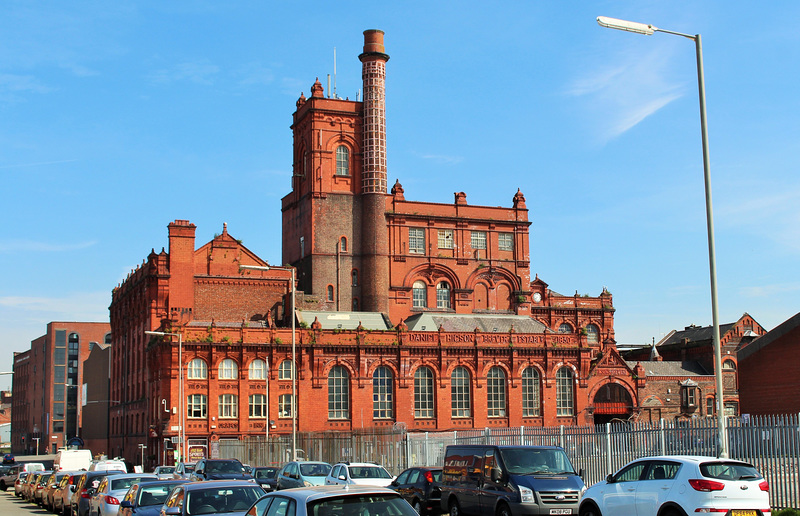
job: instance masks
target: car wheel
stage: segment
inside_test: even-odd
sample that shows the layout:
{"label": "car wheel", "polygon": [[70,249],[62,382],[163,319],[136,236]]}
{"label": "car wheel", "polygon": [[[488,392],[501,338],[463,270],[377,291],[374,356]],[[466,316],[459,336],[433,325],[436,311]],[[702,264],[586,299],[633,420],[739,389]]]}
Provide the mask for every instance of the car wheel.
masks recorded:
{"label": "car wheel", "polygon": [[662,516],[684,516],[684,513],[683,513],[679,510],[673,507],[666,509],[662,514]]}
{"label": "car wheel", "polygon": [[418,499],[414,499],[412,505],[417,514],[422,515],[422,506],[419,500]]}
{"label": "car wheel", "polygon": [[449,516],[462,516],[462,515],[459,504],[457,500],[454,499],[450,501],[449,506]]}
{"label": "car wheel", "polygon": [[0,480],[0,490],[4,491],[4,493],[7,489],[7,487],[4,481],[2,480]]}
{"label": "car wheel", "polygon": [[512,516],[511,510],[510,510],[509,506],[504,503],[501,503],[498,507],[496,512],[496,516]]}
{"label": "car wheel", "polygon": [[579,512],[579,516],[601,516],[600,512],[592,503],[588,503],[580,507]]}

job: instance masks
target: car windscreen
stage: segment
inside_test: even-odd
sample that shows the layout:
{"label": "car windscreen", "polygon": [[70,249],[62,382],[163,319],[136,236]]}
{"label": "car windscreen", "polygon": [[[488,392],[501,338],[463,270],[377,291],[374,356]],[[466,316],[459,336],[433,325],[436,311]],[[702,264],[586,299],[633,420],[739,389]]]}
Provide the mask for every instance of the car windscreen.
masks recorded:
{"label": "car windscreen", "polygon": [[175,469],[175,467],[169,467],[163,466],[158,468],[158,474],[170,474],[174,473]]}
{"label": "car windscreen", "polygon": [[343,496],[314,501],[308,504],[307,510],[309,516],[416,516],[414,509],[398,495],[390,494],[374,494],[372,495],[363,495]]}
{"label": "car windscreen", "polygon": [[277,471],[278,470],[270,468],[271,469],[255,469],[255,479],[271,479],[276,477]]}
{"label": "car windscreen", "polygon": [[186,494],[186,514],[190,515],[223,513],[228,512],[245,512],[258,499],[265,493],[257,484],[251,486],[219,487],[189,490]]}
{"label": "car windscreen", "polygon": [[154,477],[150,476],[144,477],[116,478],[114,476],[110,476],[110,491],[126,490],[130,488],[134,483],[138,483],[142,481],[150,480],[154,480]]}
{"label": "car windscreen", "polygon": [[244,469],[241,463],[234,461],[210,461],[206,463],[206,473],[243,473]]}
{"label": "car windscreen", "polygon": [[510,474],[527,475],[527,474],[550,475],[575,474],[574,469],[564,451],[559,448],[535,448],[519,447],[517,448],[502,448],[500,454],[507,469]]}
{"label": "car windscreen", "polygon": [[300,464],[300,471],[303,476],[327,476],[331,468],[331,466],[327,464],[323,464]]}
{"label": "car windscreen", "polygon": [[763,478],[755,467],[747,463],[724,461],[717,461],[715,462],[708,462],[700,464],[700,471],[703,476],[720,480],[757,480]]}
{"label": "car windscreen", "polygon": [[168,495],[175,484],[169,484],[167,485],[142,485],[138,494],[138,499],[137,504],[140,506],[144,506],[161,505],[165,502]]}

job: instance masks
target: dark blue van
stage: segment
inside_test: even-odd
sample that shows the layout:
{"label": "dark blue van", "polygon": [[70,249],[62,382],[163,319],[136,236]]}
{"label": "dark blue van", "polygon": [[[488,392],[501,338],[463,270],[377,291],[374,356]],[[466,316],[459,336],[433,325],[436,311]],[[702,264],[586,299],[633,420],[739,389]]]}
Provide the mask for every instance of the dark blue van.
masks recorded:
{"label": "dark blue van", "polygon": [[577,515],[581,496],[585,490],[585,486],[579,474],[574,469],[562,448],[553,446],[450,445],[446,448],[441,486],[441,508],[451,516],[491,514],[501,516]]}

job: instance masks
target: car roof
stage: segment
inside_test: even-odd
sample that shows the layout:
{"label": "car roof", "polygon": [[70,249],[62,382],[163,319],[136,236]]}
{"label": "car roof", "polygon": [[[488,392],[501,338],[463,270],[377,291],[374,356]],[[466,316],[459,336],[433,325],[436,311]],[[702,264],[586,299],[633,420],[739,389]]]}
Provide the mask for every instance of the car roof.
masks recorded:
{"label": "car roof", "polygon": [[720,458],[712,456],[690,455],[660,455],[656,456],[648,456],[639,458],[632,462],[646,460],[662,460],[669,461],[669,460],[687,463],[699,464],[707,462],[717,462],[721,461],[728,462],[733,462],[747,464],[747,462],[739,460],[726,458]]}
{"label": "car roof", "polygon": [[380,487],[359,485],[327,485],[323,486],[316,486],[286,489],[276,492],[284,496],[289,496],[301,502],[306,503],[322,499],[343,496],[347,496],[369,494],[386,494],[400,496],[398,492],[384,487]]}
{"label": "car roof", "polygon": [[336,464],[339,465],[352,466],[361,467],[384,467],[379,464],[364,462],[340,462]]}
{"label": "car roof", "polygon": [[258,487],[258,484],[247,480],[207,480],[209,481],[188,482],[184,484],[184,488],[188,491],[192,491],[200,489],[217,488],[228,487],[247,486]]}

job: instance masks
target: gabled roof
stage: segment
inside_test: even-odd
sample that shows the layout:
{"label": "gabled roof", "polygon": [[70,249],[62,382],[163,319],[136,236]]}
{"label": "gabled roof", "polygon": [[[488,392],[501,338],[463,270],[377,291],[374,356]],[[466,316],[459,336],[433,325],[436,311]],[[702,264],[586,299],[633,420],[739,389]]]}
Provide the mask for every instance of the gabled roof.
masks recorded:
{"label": "gabled roof", "polygon": [[695,361],[625,361],[632,370],[638,362],[645,370],[646,376],[650,377],[667,376],[713,376],[713,373],[708,372],[699,362]]}
{"label": "gabled roof", "polygon": [[782,337],[800,327],[800,313],[796,314],[765,334],[757,338],[744,347],[737,351],[737,356],[738,360],[744,360],[755,353]]}
{"label": "gabled roof", "polygon": [[[708,342],[712,341],[712,336],[713,326],[699,326],[691,325],[682,330],[675,330],[671,332],[655,345],[658,346],[665,346],[683,343],[685,338],[688,343],[697,342]],[[720,339],[732,328],[737,324],[735,323],[720,324]]]}
{"label": "gabled roof", "polygon": [[473,332],[476,328],[481,332],[487,332],[508,333],[512,327],[516,333],[539,333],[552,332],[543,324],[528,316],[497,314],[450,314],[425,312],[413,315],[404,321],[410,331],[436,331],[441,327],[443,331],[456,332]]}

